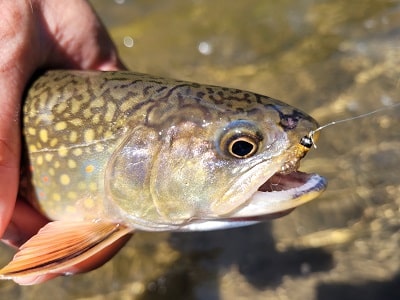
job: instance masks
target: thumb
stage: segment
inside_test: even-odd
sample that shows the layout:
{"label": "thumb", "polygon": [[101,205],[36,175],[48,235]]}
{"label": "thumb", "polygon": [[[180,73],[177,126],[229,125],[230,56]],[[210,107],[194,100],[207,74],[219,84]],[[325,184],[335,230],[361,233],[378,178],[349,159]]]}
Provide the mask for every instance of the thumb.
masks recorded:
{"label": "thumb", "polygon": [[39,39],[37,31],[34,30],[35,26],[35,22],[32,16],[28,1],[7,1],[1,3],[1,7],[2,15],[0,19],[0,41],[1,45],[0,50],[0,237],[3,236],[4,231],[10,220],[13,213],[19,185],[21,140],[20,129],[20,116],[21,100],[25,86],[31,75],[34,71],[38,58],[31,49],[39,48],[38,43]]}

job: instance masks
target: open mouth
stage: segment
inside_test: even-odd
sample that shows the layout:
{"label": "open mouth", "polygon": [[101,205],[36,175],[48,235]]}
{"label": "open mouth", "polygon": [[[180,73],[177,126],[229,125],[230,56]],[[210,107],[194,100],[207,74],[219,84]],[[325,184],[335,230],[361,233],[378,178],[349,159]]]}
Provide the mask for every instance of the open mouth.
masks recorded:
{"label": "open mouth", "polygon": [[265,218],[267,215],[284,213],[293,209],[315,198],[323,192],[327,186],[327,182],[325,178],[317,174],[308,174],[294,169],[291,173],[285,172],[286,173],[277,172],[272,176],[263,184],[262,184],[249,200],[244,207],[231,216],[235,219],[238,218],[242,220],[244,218]]}
{"label": "open mouth", "polygon": [[276,173],[270,178],[261,186],[259,187],[258,191],[263,192],[280,192],[292,189],[300,188],[302,186],[306,184],[313,175],[313,174],[304,173],[296,170],[290,173]]}
{"label": "open mouth", "polygon": [[327,182],[325,178],[317,174],[310,174],[295,170],[289,173],[285,173],[277,172],[263,184],[259,188],[242,208],[225,219],[213,220],[198,223],[194,222],[185,226],[180,230],[212,230],[226,228],[234,228],[254,224],[267,219],[271,219],[281,217],[291,212],[294,208],[312,200],[322,193],[326,189]]}
{"label": "open mouth", "polygon": [[325,190],[327,183],[325,178],[317,174],[310,174],[299,171],[295,168],[288,172],[277,172],[258,188],[251,198],[247,201],[243,207],[227,217],[216,220],[210,220],[199,222],[193,222],[182,227],[180,230],[212,230],[226,228],[232,228],[254,224],[267,219],[281,217],[291,212],[294,208],[312,200],[318,196]]}

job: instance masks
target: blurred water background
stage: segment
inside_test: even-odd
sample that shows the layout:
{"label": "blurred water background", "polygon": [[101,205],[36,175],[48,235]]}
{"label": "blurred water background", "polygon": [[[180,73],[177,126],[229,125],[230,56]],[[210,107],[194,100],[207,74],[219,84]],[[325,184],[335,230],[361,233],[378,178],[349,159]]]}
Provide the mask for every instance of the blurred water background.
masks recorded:
{"label": "blurred water background", "polygon": [[[308,299],[312,300],[347,299],[400,299],[400,130],[400,108],[392,108],[375,115],[324,129],[317,146],[302,163],[302,169],[322,174],[330,180],[328,190],[318,199],[281,219],[249,227],[223,231],[192,233],[138,233],[116,257],[100,269],[84,275],[60,278],[38,286],[20,287],[11,282],[0,282],[1,299],[208,299]],[[174,0],[167,1],[147,0],[91,0],[94,7],[110,31],[126,64],[131,70],[204,83],[240,88],[272,96],[300,108],[314,116],[321,124],[371,111],[400,101],[400,2],[392,0],[351,1],[341,0],[286,0],[282,1]],[[0,262],[3,266],[14,253],[2,244]]]}

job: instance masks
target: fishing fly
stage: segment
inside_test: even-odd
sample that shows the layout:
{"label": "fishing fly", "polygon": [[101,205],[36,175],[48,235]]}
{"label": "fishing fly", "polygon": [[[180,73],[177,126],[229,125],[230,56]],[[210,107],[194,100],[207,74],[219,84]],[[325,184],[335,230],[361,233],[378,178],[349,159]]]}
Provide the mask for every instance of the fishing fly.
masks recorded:
{"label": "fishing fly", "polygon": [[349,121],[366,117],[394,107],[400,106],[400,103],[396,103],[391,105],[380,108],[373,111],[356,116],[343,119],[335,121],[333,121],[321,126],[314,130],[312,130],[306,135],[300,139],[300,144],[305,147],[307,148],[311,148],[312,147],[317,148],[316,144],[314,141],[314,136],[316,132],[320,131],[325,128],[330,126],[342,123]]}

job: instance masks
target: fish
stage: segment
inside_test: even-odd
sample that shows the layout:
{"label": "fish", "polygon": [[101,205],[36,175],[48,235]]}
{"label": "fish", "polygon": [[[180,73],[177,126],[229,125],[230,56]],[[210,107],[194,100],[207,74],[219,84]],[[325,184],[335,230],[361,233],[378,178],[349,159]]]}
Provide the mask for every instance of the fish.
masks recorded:
{"label": "fish", "polygon": [[237,89],[194,83],[127,71],[100,72],[94,71],[49,70],[36,77],[27,91],[22,110],[23,164],[19,194],[51,221],[21,247],[10,263],[0,270],[0,279],[9,279],[30,284],[40,282],[31,278],[46,278],[77,273],[88,269],[84,263],[104,252],[114,256],[113,246],[138,231],[192,231],[221,229],[258,223],[273,216],[280,216],[317,197],[325,190],[327,183],[325,178],[315,173],[305,173],[299,170],[300,162],[312,146],[300,141],[319,125],[311,116],[281,101],[262,95]]}

